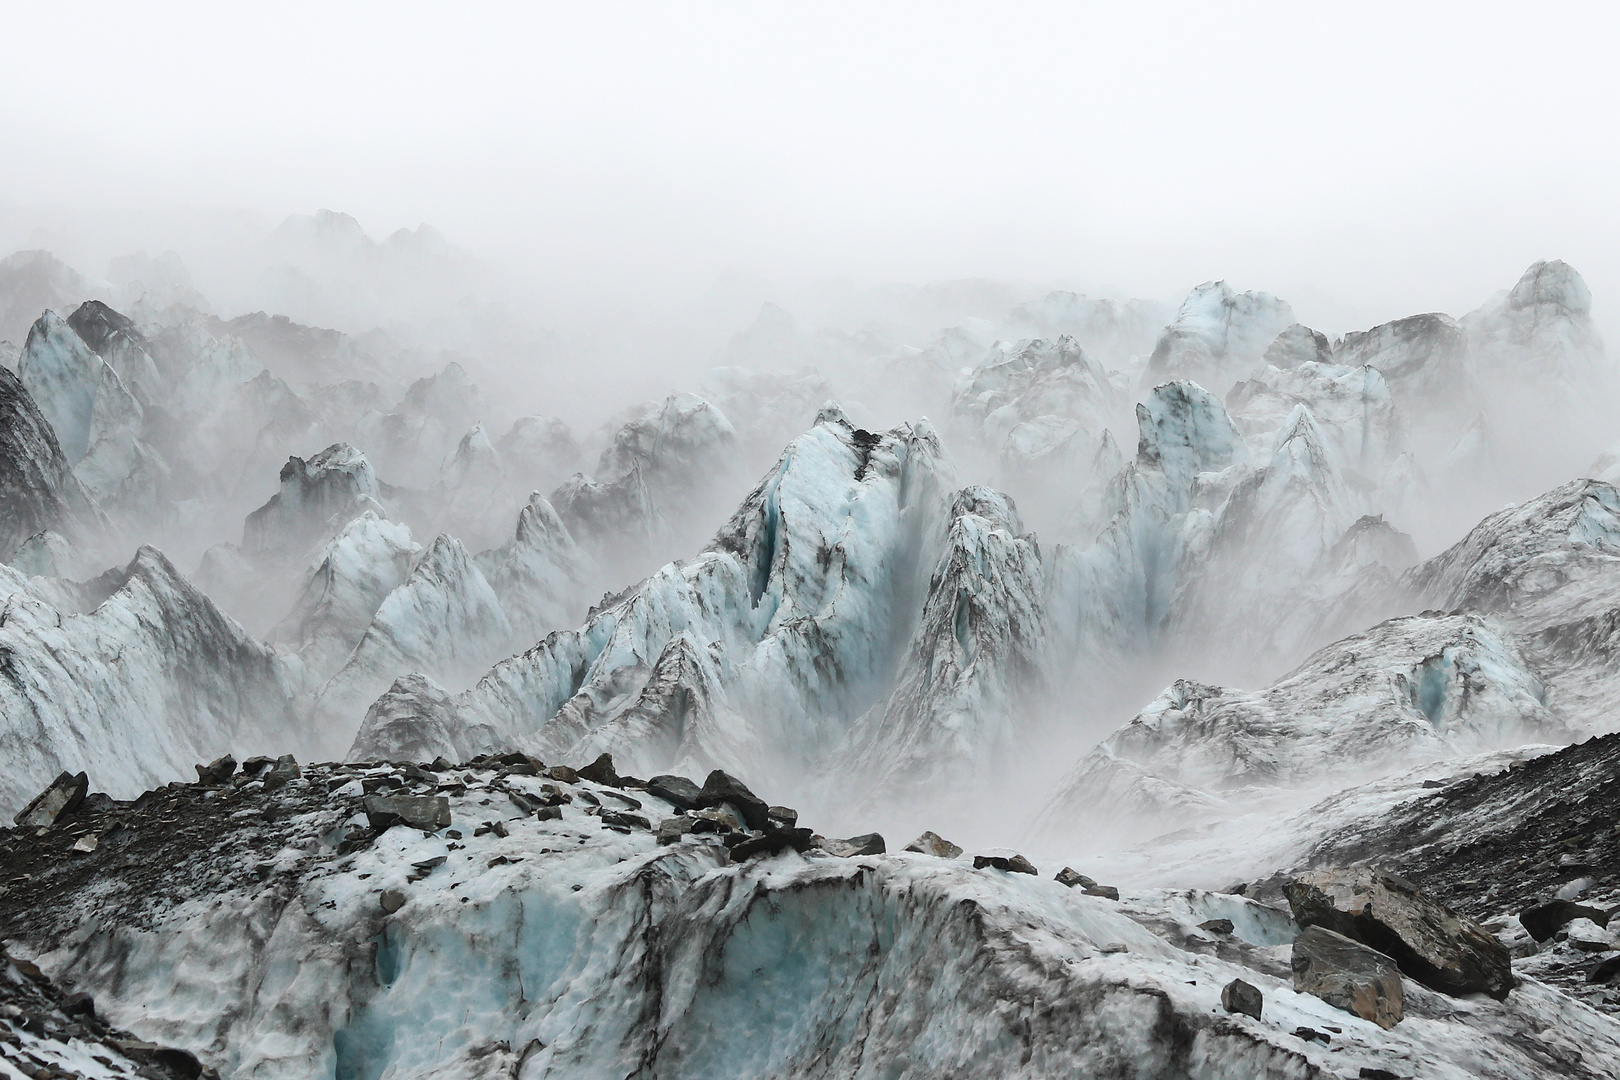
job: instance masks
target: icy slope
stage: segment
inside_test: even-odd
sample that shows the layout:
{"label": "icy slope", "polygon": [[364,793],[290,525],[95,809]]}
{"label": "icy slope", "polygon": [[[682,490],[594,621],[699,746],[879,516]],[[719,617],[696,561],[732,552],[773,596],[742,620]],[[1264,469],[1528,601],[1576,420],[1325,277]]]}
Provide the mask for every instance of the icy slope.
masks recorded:
{"label": "icy slope", "polygon": [[960,818],[973,815],[966,796],[1003,771],[1031,735],[1030,704],[1039,700],[1048,675],[1042,562],[1035,538],[1023,533],[1017,510],[1005,496],[984,487],[968,487],[954,496],[945,550],[934,569],[922,613],[888,700],[859,723],[846,765],[837,770],[845,792],[860,788],[868,805],[886,801],[952,826],[946,812]]}
{"label": "icy slope", "polygon": [[1213,514],[1251,453],[1219,402],[1196,383],[1176,382],[1157,386],[1136,409],[1139,431],[1137,453],[1109,484],[1102,506],[1106,522],[1091,545],[1059,547],[1053,557],[1048,604],[1060,664],[1080,669],[1082,677],[1156,650],[1181,581],[1188,550],[1208,531]]}
{"label": "icy slope", "polygon": [[286,671],[271,649],[253,640],[186,580],[154,549],[142,548],[128,566],[125,581],[89,614],[65,614],[24,594],[11,594],[0,614],[0,752],[9,765],[0,776],[0,813],[11,814],[61,770],[92,772],[104,788],[115,795],[131,795],[152,784],[190,775],[192,765],[227,752],[279,752],[307,745],[303,730],[293,715]]}
{"label": "icy slope", "polygon": [[[1433,417],[1436,412],[1454,417],[1472,415],[1479,407],[1481,390],[1468,356],[1467,337],[1452,318],[1439,312],[1410,316],[1363,331],[1348,333],[1333,354],[1335,362],[1350,367],[1372,366],[1382,373],[1404,413]],[[1433,427],[1432,422],[1424,425],[1425,430]]]}
{"label": "icy slope", "polygon": [[1110,380],[1106,371],[1086,354],[1071,337],[1054,340],[1039,339],[997,344],[988,356],[958,382],[952,406],[959,423],[963,423],[1011,468],[1025,467],[1072,446],[1089,448],[1125,408],[1125,396]]}
{"label": "icy slope", "polygon": [[1232,385],[1249,374],[1275,339],[1294,321],[1290,307],[1282,300],[1262,292],[1236,293],[1224,280],[1200,285],[1189,294],[1158,339],[1144,373],[1143,388],[1170,380],[1192,380],[1223,395]]}
{"label": "icy slope", "polygon": [[1045,835],[1073,839],[1089,835],[1117,843],[1266,808],[1301,806],[1326,794],[1416,764],[1524,744],[1563,741],[1572,734],[1567,724],[1544,704],[1545,686],[1499,623],[1480,616],[1431,614],[1392,620],[1321,649],[1296,670],[1261,692],[1245,692],[1178,680],[1139,716],[1083,758],[1041,820]]}
{"label": "icy slope", "polygon": [[1166,622],[1168,648],[1190,655],[1198,654],[1248,678],[1266,676],[1266,667],[1321,642],[1316,629],[1328,599],[1353,586],[1355,579],[1336,573],[1336,550],[1360,517],[1363,505],[1341,475],[1321,429],[1308,409],[1300,403],[1276,435],[1269,457],[1235,484],[1204,532],[1186,549],[1180,574],[1182,580]]}
{"label": "icy slope", "polygon": [[312,568],[290,612],[272,631],[268,639],[298,654],[310,678],[323,682],[335,673],[360,641],[385,598],[406,579],[421,548],[411,537],[409,528],[379,517],[369,510],[348,523],[326,547],[318,564]]}
{"label": "icy slope", "polygon": [[334,444],[308,460],[292,456],[280,470],[280,490],[263,506],[249,515],[243,525],[242,550],[251,555],[299,555],[326,531],[369,510],[377,510],[380,488],[371,464],[364,454],[347,444]]}
{"label": "icy slope", "polygon": [[580,549],[549,502],[535,492],[518,515],[515,532],[504,546],[481,553],[474,558],[498,599],[512,629],[514,644],[520,649],[531,646],[547,634],[578,623],[586,608],[589,585],[598,575],[588,556]]}
{"label": "icy slope", "polygon": [[364,449],[391,483],[422,489],[431,486],[464,433],[481,421],[484,408],[481,394],[462,367],[454,361],[435,374],[415,381],[389,411],[374,411],[358,419],[351,440]]}
{"label": "icy slope", "polygon": [[47,250],[16,251],[0,260],[0,339],[21,342],[42,311],[49,309],[65,310],[101,290]]}
{"label": "icy slope", "polygon": [[86,487],[100,499],[115,496],[124,480],[140,465],[147,452],[138,442],[145,412],[117,372],[83,340],[66,320],[49,310],[33,325],[18,361],[17,375],[53,428],[64,455]]}
{"label": "icy slope", "polygon": [[703,542],[715,522],[731,508],[744,485],[737,435],[729,419],[716,406],[692,394],[676,394],[620,427],[600,456],[594,478],[577,474],[551,494],[549,499],[572,536],[599,565],[612,583],[640,578],[671,557],[691,550]]}
{"label": "icy slope", "polygon": [[[804,764],[840,744],[853,721],[887,693],[945,535],[951,470],[930,427],[904,426],[880,435],[854,428],[832,413],[794,442],[704,553],[687,563],[667,566],[594,614],[579,630],[554,634],[522,655],[503,662],[454,703],[456,738],[437,752],[465,755],[497,745],[524,745],[586,758],[609,749],[642,775],[685,760],[801,772]],[[376,713],[360,731],[350,756],[363,760],[396,739],[417,742],[407,730],[390,736]],[[387,725],[411,725],[396,700]]]}
{"label": "icy slope", "polygon": [[314,707],[325,749],[338,753],[347,746],[368,705],[400,676],[419,672],[451,686],[466,686],[509,650],[512,629],[491,587],[459,541],[442,535],[417,557],[408,577],[381,602],[353,653],[317,694]]}
{"label": "icy slope", "polygon": [[1157,301],[1133,299],[1122,302],[1092,298],[1073,292],[1055,291],[1037,300],[1021,304],[1014,308],[998,328],[1001,336],[1009,340],[1069,337],[1087,352],[1115,370],[1123,368],[1134,358],[1150,355],[1160,333],[1175,313]]}
{"label": "icy slope", "polygon": [[1494,612],[1515,632],[1555,690],[1562,707],[1583,731],[1614,731],[1619,723],[1612,709],[1620,647],[1620,491],[1600,481],[1578,480],[1487,518],[1455,546],[1411,570],[1402,583],[1405,604]]}
{"label": "icy slope", "polygon": [[[312,767],[273,793],[257,782],[173,788],[82,815],[42,836],[6,836],[7,861],[31,871],[18,892],[0,896],[0,933],[69,989],[91,989],[103,1014],[143,1037],[188,1049],[233,1080],[305,1077],[737,1078],[1156,1076],[1235,1080],[1391,1074],[1453,1080],[1551,1075],[1591,1078],[1620,1067],[1620,1025],[1531,978],[1502,1001],[1445,998],[1406,983],[1407,1019],[1388,1032],[1292,989],[1285,958],[1294,929],[1287,915],[1242,897],[1193,891],[1133,893],[1116,902],[1039,878],[913,853],[844,858],[790,851],[733,865],[713,833],[660,847],[647,826],[675,812],[662,798],[585,783],[552,783],[561,816],[542,821],[514,801],[543,791],[540,780],[484,760],[438,775],[394,767]],[[362,791],[445,792],[452,830],[367,829]],[[1239,976],[1265,994],[1259,1021],[1222,1010],[1220,988]],[[80,835],[98,836],[95,851],[64,861],[54,849]],[[1296,1036],[1299,1027],[1334,1031],[1330,1045]],[[1236,932],[1220,937],[1197,924],[1226,917]]]}
{"label": "icy slope", "polygon": [[51,427],[20,380],[10,370],[0,369],[0,559],[10,560],[19,546],[30,537],[46,530],[73,531],[91,519],[89,503],[60,448]]}
{"label": "icy slope", "polygon": [[1342,477],[1363,497],[1366,513],[1394,513],[1402,510],[1420,482],[1407,433],[1407,426],[1380,371],[1370,366],[1346,367],[1307,360],[1283,366],[1269,363],[1253,378],[1237,384],[1225,401],[1236,425],[1249,437],[1272,437],[1288,423],[1296,407],[1305,406],[1312,415]]}
{"label": "icy slope", "polygon": [[1538,262],[1528,268],[1511,290],[1494,298],[1459,320],[1478,373],[1491,393],[1499,396],[1527,386],[1565,406],[1579,407],[1590,404],[1586,394],[1593,389],[1614,392],[1616,369],[1606,356],[1603,342],[1591,318],[1592,295],[1581,276],[1570,265],[1558,260]]}

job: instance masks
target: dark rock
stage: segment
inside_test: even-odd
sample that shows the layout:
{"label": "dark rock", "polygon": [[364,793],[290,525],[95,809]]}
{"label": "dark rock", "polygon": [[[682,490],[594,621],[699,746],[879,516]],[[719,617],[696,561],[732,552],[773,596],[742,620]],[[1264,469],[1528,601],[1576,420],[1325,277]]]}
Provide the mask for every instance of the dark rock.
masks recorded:
{"label": "dark rock", "polygon": [[926,854],[945,859],[955,859],[964,853],[962,848],[931,831],[926,831],[905,847],[904,851]]}
{"label": "dark rock", "polygon": [[798,818],[798,812],[791,808],[779,806],[770,806],[767,812],[770,823],[778,828],[789,829],[796,827]]}
{"label": "dark rock", "polygon": [[1323,1032],[1319,1032],[1312,1028],[1302,1026],[1295,1029],[1294,1036],[1306,1041],[1318,1041],[1327,1044],[1331,1042],[1331,1036]]}
{"label": "dark rock", "polygon": [[102,792],[92,792],[83,799],[75,813],[82,814],[93,814],[102,813],[112,809],[117,805],[116,801],[110,796]]}
{"label": "dark rock", "polygon": [[1556,899],[1548,902],[1536,905],[1521,912],[1518,917],[1527,932],[1538,942],[1547,940],[1568,923],[1579,918],[1589,919],[1601,927],[1607,927],[1610,915],[1604,910],[1566,900]]}
{"label": "dark rock", "polygon": [[293,756],[289,754],[279,757],[272,767],[263,777],[264,789],[270,791],[278,789],[282,787],[301,776],[301,771]]}
{"label": "dark rock", "polygon": [[447,862],[447,856],[436,856],[425,860],[418,862],[412,864],[414,869],[425,872],[429,872],[443,865]]}
{"label": "dark rock", "polygon": [[1097,887],[1097,882],[1085,875],[1081,874],[1069,867],[1065,867],[1054,877],[1057,882],[1071,888],[1078,886],[1084,889],[1089,889]]}
{"label": "dark rock", "polygon": [[494,755],[490,760],[501,766],[508,767],[513,767],[533,764],[532,759],[523,752],[514,751]]}
{"label": "dark rock", "polygon": [[1359,1080],[1400,1080],[1398,1074],[1384,1069],[1364,1066],[1360,1068],[1358,1075]]}
{"label": "dark rock", "polygon": [[152,1061],[170,1070],[185,1080],[195,1080],[203,1075],[203,1068],[199,1060],[190,1052],[172,1047],[161,1047],[149,1054]]}
{"label": "dark rock", "polygon": [[1232,920],[1221,918],[1206,921],[1199,924],[1199,928],[1213,934],[1228,936],[1234,932],[1235,927]]}
{"label": "dark rock", "polygon": [[552,806],[543,806],[536,813],[536,818],[541,821],[552,820],[559,820],[562,815],[561,805],[554,805]]}
{"label": "dark rock", "polygon": [[545,806],[557,806],[569,804],[573,801],[573,795],[551,784],[543,784],[541,788],[539,804]]}
{"label": "dark rock", "polygon": [[621,782],[615,770],[611,754],[603,752],[594,762],[578,770],[578,775],[581,779],[600,784],[607,787],[621,787]]}
{"label": "dark rock", "polygon": [[1366,867],[1308,872],[1284,885],[1295,920],[1303,927],[1322,926],[1360,942],[1394,959],[1401,971],[1433,989],[1455,995],[1484,991],[1499,1000],[1506,997],[1514,983],[1509,952],[1495,937],[1478,924],[1424,895],[1416,886],[1402,878]]}
{"label": "dark rock", "polygon": [[1587,979],[1588,983],[1596,984],[1613,982],[1620,978],[1620,954],[1598,963],[1588,974]]}
{"label": "dark rock", "polygon": [[384,889],[379,896],[379,904],[384,913],[392,914],[399,910],[406,902],[405,894],[401,890],[395,889]]}
{"label": "dark rock", "polygon": [[662,845],[675,843],[693,830],[694,819],[680,815],[665,820],[660,823],[657,833],[657,842]]}
{"label": "dark rock", "polygon": [[206,765],[199,765],[195,766],[198,776],[198,783],[207,786],[217,786],[225,784],[234,775],[237,763],[232,755],[227,754]]}
{"label": "dark rock", "polygon": [[1221,995],[1222,1006],[1227,1012],[1247,1015],[1257,1020],[1261,1019],[1263,1004],[1263,994],[1258,988],[1240,979],[1234,979],[1223,988]]}
{"label": "dark rock", "polygon": [[275,759],[263,756],[257,756],[246,759],[241,766],[243,774],[253,777],[257,777],[262,772],[273,767],[276,763]]}
{"label": "dark rock", "polygon": [[774,854],[789,848],[802,852],[809,848],[812,837],[811,830],[796,828],[774,831],[760,836],[745,838],[729,848],[732,862],[739,863],[760,855]]}
{"label": "dark rock", "polygon": [[442,755],[435,758],[429,767],[432,771],[439,772],[449,771],[454,769],[455,765]]}
{"label": "dark rock", "polygon": [[71,473],[71,466],[50,423],[19,378],[10,370],[0,365],[0,509],[0,559],[11,559],[16,548],[40,531],[65,529],[76,516],[74,502],[84,502],[82,494],[75,501],[74,493],[80,490]]}
{"label": "dark rock", "polygon": [[414,762],[407,762],[400,767],[400,774],[407,783],[433,785],[437,785],[439,778],[436,773]]}
{"label": "dark rock", "polygon": [[723,803],[729,803],[737,809],[750,829],[762,830],[767,827],[769,820],[769,807],[739,780],[721,770],[716,769],[709,774],[700,792],[696,808],[702,809],[718,806]]}
{"label": "dark rock", "polygon": [[836,839],[824,838],[820,844],[821,849],[835,856],[844,857],[884,854],[886,850],[885,842],[881,834],[871,833],[844,839]]}
{"label": "dark rock", "polygon": [[82,803],[88,790],[87,773],[71,774],[65,771],[14,816],[14,824],[24,827],[36,827],[51,826],[72,815]]}
{"label": "dark rock", "polygon": [[1350,938],[1318,925],[1311,925],[1295,941],[1292,948],[1291,966],[1295,992],[1310,993],[1329,1003],[1388,1029],[1400,1021],[1403,1014],[1403,993],[1400,972],[1393,959]]}
{"label": "dark rock", "polygon": [[593,793],[588,790],[581,790],[577,793],[580,800],[594,807],[600,807],[600,799]]}
{"label": "dark rock", "polygon": [[974,856],[974,869],[980,869],[989,868],[1038,876],[1038,870],[1021,853],[1009,857],[995,856]]}
{"label": "dark rock", "polygon": [[1119,893],[1117,888],[1112,886],[1094,885],[1083,890],[1084,895],[1096,896],[1115,901],[1119,901]]}
{"label": "dark rock", "polygon": [[410,796],[406,795],[384,796],[367,796],[362,803],[371,827],[380,832],[400,823],[427,832],[433,832],[452,824],[448,798],[440,796]]}
{"label": "dark rock", "polygon": [[675,775],[663,774],[654,777],[647,781],[645,789],[649,794],[665,800],[680,810],[697,809],[702,791],[697,784],[685,777]]}
{"label": "dark rock", "polygon": [[650,823],[646,817],[631,813],[603,810],[599,817],[604,825],[636,828],[647,830],[651,828]]}
{"label": "dark rock", "polygon": [[619,802],[631,808],[638,810],[642,808],[642,803],[638,800],[621,792],[615,791],[604,791],[602,794]]}
{"label": "dark rock", "polygon": [[76,993],[66,997],[60,1007],[62,1012],[69,1017],[76,1017],[95,1018],[95,1008],[92,996],[87,993]]}
{"label": "dark rock", "polygon": [[579,774],[572,768],[565,766],[554,766],[546,770],[545,774],[547,778],[558,782],[573,784],[578,782]]}

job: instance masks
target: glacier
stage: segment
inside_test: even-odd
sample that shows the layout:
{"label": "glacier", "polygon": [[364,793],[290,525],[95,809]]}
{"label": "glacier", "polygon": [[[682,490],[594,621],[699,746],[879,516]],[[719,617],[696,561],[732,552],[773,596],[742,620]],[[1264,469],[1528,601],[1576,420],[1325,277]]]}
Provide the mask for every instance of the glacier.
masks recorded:
{"label": "glacier", "polygon": [[[1620,497],[1612,416],[1620,389],[1585,281],[1553,259],[1459,317],[1431,311],[1340,334],[1305,324],[1284,299],[1213,280],[1170,303],[970,282],[864,294],[871,320],[841,327],[764,301],[703,368],[604,389],[598,412],[575,412],[544,378],[484,382],[509,323],[469,300],[451,350],[409,320],[343,330],[208,301],[175,255],[120,257],[103,282],[26,251],[1,262],[0,402],[0,810],[1,1071],[48,1068],[99,1076],[173,1068],[223,1077],[1604,1076],[1620,1070],[1620,940],[1602,923],[1620,901],[1611,837],[1620,638]],[[1297,874],[1367,865],[1399,872],[1500,943],[1518,980],[1505,1000],[1446,996],[1404,979],[1405,1018],[1387,1031],[1294,986],[1288,961],[1300,924],[1285,894]],[[438,266],[453,255],[427,227],[376,243],[346,214],[289,221],[265,297],[294,296],[306,256],[324,267]],[[1260,1017],[1228,1010],[1221,991],[1238,978],[1261,994]],[[1529,911],[1583,912],[1546,938]]]}

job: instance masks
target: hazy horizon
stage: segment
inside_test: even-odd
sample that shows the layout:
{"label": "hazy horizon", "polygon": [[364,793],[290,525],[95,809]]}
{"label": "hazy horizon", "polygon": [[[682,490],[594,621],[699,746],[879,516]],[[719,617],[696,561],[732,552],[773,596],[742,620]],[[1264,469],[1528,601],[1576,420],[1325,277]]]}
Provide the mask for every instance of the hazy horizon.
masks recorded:
{"label": "hazy horizon", "polygon": [[[1602,111],[1609,82],[1600,31],[1620,17],[1592,5],[1557,5],[1534,13],[1466,5],[1359,5],[1307,12],[1265,4],[1189,14],[1176,6],[1039,5],[991,14],[958,5],[816,10],[484,7],[452,14],[360,6],[222,14],[207,7],[81,14],[14,6],[15,40],[35,43],[0,69],[0,137],[13,149],[0,176],[0,242],[93,260],[140,248],[181,250],[203,221],[276,223],[323,207],[354,215],[375,239],[425,221],[510,281],[508,301],[539,326],[613,316],[619,305],[679,309],[724,287],[808,308],[837,281],[862,286],[985,278],[1171,301],[1210,278],[1283,296],[1309,324],[1334,334],[1426,310],[1460,314],[1511,283],[1533,260],[1564,258],[1590,281],[1603,327],[1620,292],[1620,214],[1603,194],[1620,152]],[[57,44],[72,39],[74,62],[66,79]]]}

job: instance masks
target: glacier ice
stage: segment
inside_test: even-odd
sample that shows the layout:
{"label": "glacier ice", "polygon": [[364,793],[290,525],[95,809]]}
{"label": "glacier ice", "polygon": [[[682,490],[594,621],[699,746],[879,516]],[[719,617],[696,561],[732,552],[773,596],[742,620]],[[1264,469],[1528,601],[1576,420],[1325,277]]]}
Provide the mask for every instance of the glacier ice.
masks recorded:
{"label": "glacier ice", "polygon": [[64,612],[23,592],[10,593],[0,614],[0,650],[8,676],[0,681],[0,740],[9,766],[0,777],[0,812],[18,808],[60,770],[91,772],[107,792],[129,798],[150,785],[189,774],[192,764],[227,753],[303,751],[310,741],[292,702],[294,680],[274,650],[252,638],[185,579],[154,549],[142,548],[123,572],[124,581],[103,601],[86,613]]}

